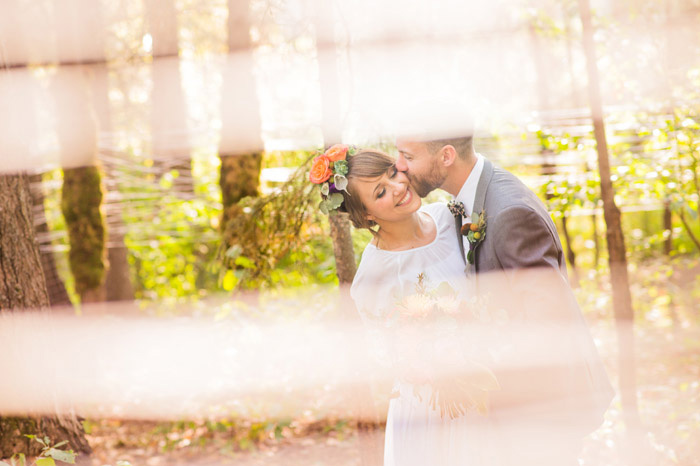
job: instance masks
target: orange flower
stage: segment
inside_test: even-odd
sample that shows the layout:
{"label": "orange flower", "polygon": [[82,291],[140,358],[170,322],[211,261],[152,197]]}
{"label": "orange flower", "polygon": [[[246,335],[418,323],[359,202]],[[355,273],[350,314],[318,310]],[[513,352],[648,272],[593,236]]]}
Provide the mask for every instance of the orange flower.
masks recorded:
{"label": "orange flower", "polygon": [[348,146],[341,144],[335,144],[326,151],[324,155],[328,158],[329,161],[333,162],[346,159],[346,155],[348,151]]}
{"label": "orange flower", "polygon": [[313,160],[311,169],[309,175],[309,180],[313,183],[320,184],[328,180],[332,176],[332,171],[329,166],[330,160],[324,155],[322,155],[317,157]]}

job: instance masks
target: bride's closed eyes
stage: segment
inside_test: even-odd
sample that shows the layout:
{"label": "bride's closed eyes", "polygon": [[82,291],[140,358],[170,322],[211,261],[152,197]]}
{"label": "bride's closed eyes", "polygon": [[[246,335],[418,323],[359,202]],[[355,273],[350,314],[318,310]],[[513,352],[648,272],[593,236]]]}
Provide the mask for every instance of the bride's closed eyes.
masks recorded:
{"label": "bride's closed eyes", "polygon": [[[395,165],[388,169],[387,174],[389,178],[390,179],[394,179],[398,173],[398,170],[397,170]],[[387,188],[383,187],[382,188],[375,198],[379,199],[382,198],[385,194],[386,193],[386,189]]]}

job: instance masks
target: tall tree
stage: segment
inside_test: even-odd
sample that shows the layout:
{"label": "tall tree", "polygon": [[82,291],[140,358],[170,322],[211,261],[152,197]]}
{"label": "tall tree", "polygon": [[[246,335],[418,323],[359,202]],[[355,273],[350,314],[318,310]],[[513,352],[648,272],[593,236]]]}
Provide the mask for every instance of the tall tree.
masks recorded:
{"label": "tall tree", "polygon": [[102,188],[101,175],[97,159],[97,124],[90,104],[85,69],[77,67],[59,67],[51,82],[51,86],[57,108],[62,111],[57,121],[57,132],[64,166],[61,208],[66,222],[70,245],[69,258],[70,268],[75,280],[76,291],[81,297],[81,302],[98,302],[104,300],[105,248],[105,226],[101,210],[102,196]]}
{"label": "tall tree", "polygon": [[160,176],[172,170],[178,172],[172,183],[176,191],[190,194],[194,192],[193,185],[186,116],[186,109],[179,63],[179,49],[177,13],[174,0],[145,0],[144,4],[148,30],[151,36],[153,64],[152,71],[151,119],[152,151],[155,162],[154,166]]}
{"label": "tall tree", "polygon": [[621,222],[621,213],[614,200],[614,189],[612,185],[608,149],[606,137],[593,30],[589,0],[578,0],[579,12],[583,28],[583,46],[586,59],[588,80],[588,90],[597,149],[600,177],[601,195],[603,203],[611,282],[619,351],[618,359],[620,392],[623,411],[623,419],[630,434],[637,434],[640,426],[637,398],[636,374],[635,370],[634,315],[629,284],[626,251]]}
{"label": "tall tree", "polygon": [[222,127],[219,154],[221,161],[219,184],[221,188],[223,205],[222,232],[226,230],[226,226],[231,219],[243,213],[237,202],[248,196],[254,197],[258,195],[262,158],[261,122],[254,78],[252,72],[253,68],[251,48],[249,10],[248,1],[228,0],[227,38],[228,54],[224,74],[222,94]]}
{"label": "tall tree", "polygon": [[[126,226],[122,217],[122,196],[119,189],[118,171],[111,161],[115,155],[112,150],[115,146],[111,109],[109,95],[109,68],[107,63],[97,63],[91,67],[90,88],[92,97],[91,102],[98,123],[98,146],[104,174],[103,182],[106,198],[109,202],[105,203],[105,211],[107,234],[107,269],[105,279],[105,297],[107,301],[134,300],[134,290],[128,260],[128,250],[125,244],[125,238]],[[102,2],[92,2],[83,8],[92,8],[95,22],[99,22],[103,30],[107,28],[104,17]],[[107,50],[104,37],[97,37],[95,47],[101,50]]]}
{"label": "tall tree", "polygon": [[[46,308],[50,305],[34,230],[32,211],[32,201],[28,179],[25,175],[0,175],[0,247],[0,311]],[[28,439],[24,434],[48,436],[54,444],[67,439],[73,450],[87,453],[91,451],[85,438],[81,423],[74,417],[47,417],[38,418],[8,417],[0,417],[0,458],[6,458],[20,452],[30,455],[37,455],[41,449],[41,445]]]}

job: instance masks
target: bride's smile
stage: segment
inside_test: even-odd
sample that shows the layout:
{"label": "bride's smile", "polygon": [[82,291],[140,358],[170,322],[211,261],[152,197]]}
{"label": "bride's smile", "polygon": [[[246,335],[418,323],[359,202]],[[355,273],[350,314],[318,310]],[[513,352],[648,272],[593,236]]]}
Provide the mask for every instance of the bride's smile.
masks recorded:
{"label": "bride's smile", "polygon": [[396,205],[397,207],[405,204],[411,201],[413,197],[413,193],[411,191],[410,187],[407,186],[406,193]]}

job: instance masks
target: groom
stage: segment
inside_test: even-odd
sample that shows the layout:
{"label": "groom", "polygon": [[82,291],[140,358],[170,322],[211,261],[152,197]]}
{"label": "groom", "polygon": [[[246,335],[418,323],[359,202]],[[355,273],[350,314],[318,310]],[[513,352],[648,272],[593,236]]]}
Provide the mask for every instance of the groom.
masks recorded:
{"label": "groom", "polygon": [[[496,306],[508,312],[508,329],[501,332],[500,348],[507,348],[494,363],[494,371],[502,388],[491,397],[491,419],[495,433],[494,464],[514,465],[561,466],[576,465],[582,438],[600,425],[613,395],[609,380],[600,360],[585,322],[568,283],[565,260],[557,230],[542,202],[514,175],[497,167],[474,150],[471,136],[446,139],[406,138],[397,140],[398,158],[395,167],[406,174],[418,194],[423,197],[436,188],[442,188],[463,204],[464,216],[456,214],[458,237],[463,242],[454,248],[465,259],[465,273],[474,279],[478,292],[489,296]],[[475,221],[482,212],[486,223],[485,236],[472,244],[458,231],[462,221]],[[473,254],[465,254],[472,247]]]}

